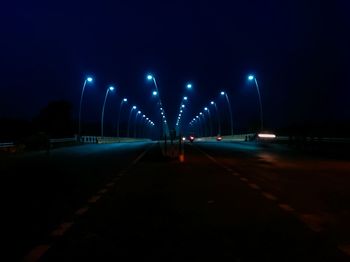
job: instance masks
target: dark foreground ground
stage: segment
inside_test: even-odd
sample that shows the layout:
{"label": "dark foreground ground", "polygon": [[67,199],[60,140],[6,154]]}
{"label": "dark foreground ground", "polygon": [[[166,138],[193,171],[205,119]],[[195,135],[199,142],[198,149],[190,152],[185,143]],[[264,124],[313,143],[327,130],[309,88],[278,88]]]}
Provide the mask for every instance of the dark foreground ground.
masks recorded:
{"label": "dark foreground ground", "polygon": [[[160,146],[155,143],[136,143],[131,145],[92,145],[54,151],[49,155],[42,154],[11,158],[2,163],[4,182],[3,187],[7,224],[5,236],[8,240],[5,254],[9,255],[8,261],[17,261],[24,258],[28,261],[274,261],[350,261],[346,253],[350,243],[348,220],[350,205],[347,201],[349,196],[349,162],[345,160],[326,159],[300,154],[281,146],[261,147],[253,143],[197,143],[185,146],[185,161],[163,156]],[[37,170],[37,174],[29,175],[28,170]]]}

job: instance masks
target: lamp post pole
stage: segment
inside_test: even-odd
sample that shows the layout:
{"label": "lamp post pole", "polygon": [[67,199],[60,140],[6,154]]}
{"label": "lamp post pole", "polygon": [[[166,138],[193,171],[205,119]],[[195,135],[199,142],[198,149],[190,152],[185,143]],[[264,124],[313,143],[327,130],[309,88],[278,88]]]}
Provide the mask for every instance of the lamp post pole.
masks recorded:
{"label": "lamp post pole", "polygon": [[231,136],[233,136],[233,122],[232,111],[230,101],[226,92],[221,92],[221,95],[224,95],[228,104],[229,111],[230,115],[231,131]]}
{"label": "lamp post pole", "polygon": [[123,98],[125,99],[121,99],[123,100],[121,101],[119,111],[117,125],[117,136],[119,139],[120,134],[119,133],[119,129],[120,119],[121,115],[122,105],[127,102],[127,98]]}
{"label": "lamp post pole", "polygon": [[263,114],[262,101],[259,87],[258,82],[256,77],[252,75],[250,75],[249,77],[248,75],[248,80],[252,81],[254,80],[258,95],[260,110],[260,127],[262,132],[263,129]]}
{"label": "lamp post pole", "polygon": [[105,130],[103,130],[104,124],[104,114],[106,101],[109,93],[109,91],[113,91],[115,89],[113,88],[115,87],[111,86],[107,89],[104,101],[102,110],[101,123],[101,135],[102,139],[104,135],[103,131]]}
{"label": "lamp post pole", "polygon": [[221,125],[220,116],[217,105],[214,101],[211,101],[211,104],[214,105],[217,115],[218,127],[218,134],[220,137],[221,133]]}
{"label": "lamp post pole", "polygon": [[94,80],[90,77],[87,77],[84,82],[81,95],[80,102],[79,111],[79,115],[78,119],[79,117],[78,130],[78,136],[80,140],[81,132],[81,115],[82,101],[84,92],[86,85],[88,82],[92,82]]}
{"label": "lamp post pole", "polygon": [[130,137],[130,123],[132,115],[133,110],[135,110],[138,108],[135,106],[133,106],[130,110],[128,121],[127,136],[128,137]]}

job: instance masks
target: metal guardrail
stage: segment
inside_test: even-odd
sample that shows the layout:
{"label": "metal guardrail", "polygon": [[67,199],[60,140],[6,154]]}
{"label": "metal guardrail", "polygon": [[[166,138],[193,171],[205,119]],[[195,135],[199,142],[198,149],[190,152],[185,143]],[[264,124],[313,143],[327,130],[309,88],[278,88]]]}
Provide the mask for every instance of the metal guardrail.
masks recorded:
{"label": "metal guardrail", "polygon": [[15,147],[15,144],[12,142],[8,142],[6,143],[0,143],[0,148],[8,148]]}
{"label": "metal guardrail", "polygon": [[77,138],[75,137],[71,138],[62,138],[54,139],[50,139],[50,143],[57,143],[72,142],[76,142],[77,140]]}

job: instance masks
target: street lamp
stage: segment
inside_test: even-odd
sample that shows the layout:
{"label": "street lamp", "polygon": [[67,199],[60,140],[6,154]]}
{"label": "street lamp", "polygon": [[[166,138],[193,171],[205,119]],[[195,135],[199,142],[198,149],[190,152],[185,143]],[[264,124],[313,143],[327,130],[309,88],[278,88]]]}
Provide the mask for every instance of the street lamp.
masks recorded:
{"label": "street lamp", "polygon": [[84,82],[83,86],[80,100],[79,112],[79,116],[78,133],[79,138],[81,134],[81,115],[82,101],[85,88],[85,87],[87,83],[91,83],[93,82],[93,78],[91,77],[87,77],[84,81]]}
{"label": "street lamp", "polygon": [[[158,96],[158,101],[161,112],[163,111],[162,104],[159,91],[157,83],[155,78],[152,74],[148,74],[147,76],[147,80],[152,81],[153,81],[154,84],[156,88],[156,90],[152,92],[153,96]],[[163,133],[165,131],[166,135],[168,133],[166,128],[167,126],[166,122],[164,122],[165,125],[162,124],[162,129]]]}
{"label": "street lamp", "polygon": [[105,106],[108,94],[110,91],[114,91],[115,88],[113,86],[109,86],[111,87],[108,87],[106,93],[103,106],[102,110],[101,123],[101,136],[103,139],[103,126],[104,116]]}
{"label": "street lamp", "polygon": [[222,90],[220,94],[223,96],[225,96],[226,100],[228,104],[230,116],[231,128],[231,136],[233,136],[233,124],[232,111],[231,106],[227,93],[223,91]]}
{"label": "street lamp", "polygon": [[141,111],[138,111],[135,117],[134,124],[134,136],[136,139],[136,128],[138,116],[139,115],[143,114],[141,112]]}
{"label": "street lamp", "polygon": [[211,105],[214,105],[217,115],[218,125],[218,136],[222,135],[221,134],[221,128],[220,115],[218,110],[217,105],[214,101],[211,101]]}
{"label": "street lamp", "polygon": [[262,103],[261,96],[258,83],[256,77],[253,75],[249,75],[248,78],[249,81],[254,81],[255,83],[255,84],[257,91],[259,100],[260,110],[260,116],[261,128],[261,132],[263,129],[263,114]]}
{"label": "street lamp", "polygon": [[128,137],[130,137],[130,123],[132,115],[132,112],[137,109],[137,106],[132,106],[130,110],[128,121],[127,136]]}
{"label": "street lamp", "polygon": [[190,84],[187,84],[187,87],[186,85],[187,89],[192,89],[192,84],[188,83]]}
{"label": "street lamp", "polygon": [[213,131],[212,125],[211,114],[209,108],[206,107],[205,106],[204,111],[208,113],[209,120],[210,126],[210,135],[208,136],[211,136],[213,134],[212,129]]}
{"label": "street lamp", "polygon": [[126,99],[128,98],[125,98],[121,100],[119,111],[118,117],[117,128],[117,136],[119,139],[119,126],[121,114],[122,106],[125,102],[126,104],[128,100]]}

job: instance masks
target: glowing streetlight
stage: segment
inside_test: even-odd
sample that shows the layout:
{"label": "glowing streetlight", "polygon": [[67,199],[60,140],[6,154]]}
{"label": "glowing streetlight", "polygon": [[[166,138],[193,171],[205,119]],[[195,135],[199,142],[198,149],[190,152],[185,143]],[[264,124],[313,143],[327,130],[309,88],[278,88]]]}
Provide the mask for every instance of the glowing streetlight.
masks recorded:
{"label": "glowing streetlight", "polygon": [[210,128],[210,137],[212,135],[213,131],[212,124],[211,115],[210,111],[208,107],[206,107],[205,106],[204,111],[208,113]]}
{"label": "glowing streetlight", "polygon": [[218,126],[218,136],[222,135],[221,134],[221,126],[220,115],[218,110],[217,105],[214,101],[211,101],[210,104],[214,106],[217,114]]}
{"label": "glowing streetlight", "polygon": [[260,110],[260,118],[261,126],[261,130],[263,130],[263,114],[262,103],[261,96],[258,83],[256,77],[253,75],[249,75],[248,78],[249,81],[254,81],[255,83],[255,84],[257,91],[259,100]]}
{"label": "glowing streetlight", "polygon": [[123,98],[120,104],[119,112],[118,114],[117,129],[117,136],[119,139],[119,126],[121,114],[122,106],[125,102],[126,104],[128,100],[126,99],[128,98]]}
{"label": "glowing streetlight", "polygon": [[101,123],[101,136],[103,139],[103,126],[104,116],[105,106],[107,98],[108,95],[110,91],[114,91],[115,88],[113,86],[109,86],[111,87],[108,87],[106,93],[104,101],[102,110]]}
{"label": "glowing streetlight", "polygon": [[226,92],[222,91],[221,92],[220,94],[223,96],[225,96],[226,100],[227,101],[230,115],[231,129],[231,136],[233,136],[233,124],[232,111],[230,101]]}
{"label": "glowing streetlight", "polygon": [[187,89],[192,89],[192,84],[188,83],[190,84],[187,84],[187,87],[186,85]]}
{"label": "glowing streetlight", "polygon": [[135,117],[134,124],[134,136],[136,139],[136,129],[137,123],[138,115],[141,115],[143,113],[140,111],[138,111]]}
{"label": "glowing streetlight", "polygon": [[91,83],[93,82],[93,78],[91,77],[87,77],[84,81],[84,82],[83,86],[80,100],[79,112],[79,116],[78,133],[79,138],[81,134],[81,115],[82,101],[85,88],[85,87],[87,83]]}
{"label": "glowing streetlight", "polygon": [[158,92],[157,94],[157,91],[153,91],[152,95],[155,96],[157,96]]}
{"label": "glowing streetlight", "polygon": [[137,106],[132,106],[130,110],[128,121],[127,136],[128,137],[130,137],[130,123],[132,115],[132,112],[137,109]]}

